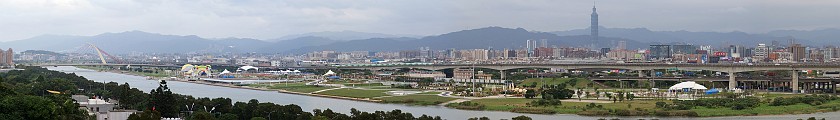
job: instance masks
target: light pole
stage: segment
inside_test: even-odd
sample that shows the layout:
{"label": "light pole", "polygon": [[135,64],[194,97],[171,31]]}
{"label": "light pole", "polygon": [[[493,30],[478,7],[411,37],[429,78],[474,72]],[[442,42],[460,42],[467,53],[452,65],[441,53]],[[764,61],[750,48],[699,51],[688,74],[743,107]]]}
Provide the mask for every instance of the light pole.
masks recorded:
{"label": "light pole", "polygon": [[271,113],[273,113],[277,111],[272,111],[268,113],[268,120],[271,120]]}

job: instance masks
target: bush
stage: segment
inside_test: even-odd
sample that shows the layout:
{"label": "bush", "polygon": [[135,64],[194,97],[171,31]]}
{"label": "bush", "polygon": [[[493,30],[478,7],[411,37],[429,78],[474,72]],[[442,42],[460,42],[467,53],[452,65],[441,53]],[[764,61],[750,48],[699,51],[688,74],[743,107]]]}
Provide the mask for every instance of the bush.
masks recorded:
{"label": "bush", "polygon": [[511,119],[513,120],[533,120],[531,119],[532,118],[522,115],[520,116],[518,116]]}
{"label": "bush", "polygon": [[654,115],[657,116],[679,116],[696,117],[700,115],[694,111],[686,110],[680,110],[676,111],[654,111]]}
{"label": "bush", "polygon": [[[694,100],[689,100],[683,101],[675,100],[673,105],[665,107],[669,109],[686,110],[693,108],[695,106],[702,106],[710,108],[726,107],[731,109],[736,110],[748,109],[756,107],[760,105],[760,99],[755,97],[747,97],[743,98],[705,98]],[[657,106],[661,105],[658,102]]]}
{"label": "bush", "polygon": [[605,110],[589,110],[587,111],[582,111],[577,113],[578,115],[591,116],[606,116],[612,114],[609,111]]}
{"label": "bush", "polygon": [[511,112],[519,113],[523,113],[540,114],[552,114],[556,113],[556,111],[549,109],[531,108],[527,108],[519,107],[511,110]]}
{"label": "bush", "polygon": [[646,112],[634,110],[630,110],[618,109],[613,111],[615,115],[622,116],[643,116],[649,114]]}
{"label": "bush", "polygon": [[801,103],[812,105],[820,105],[826,102],[839,99],[837,98],[839,97],[828,95],[808,95],[804,96],[799,96],[787,98],[779,97],[774,99],[770,104],[772,106],[777,106],[792,105],[796,104]]}
{"label": "bush", "polygon": [[458,109],[473,110],[483,110],[485,106],[480,104],[471,102],[469,101],[464,101],[466,102],[455,103],[447,105],[447,106]]}
{"label": "bush", "polygon": [[538,99],[540,100],[535,100],[531,102],[530,103],[531,106],[555,106],[562,105],[561,101],[560,100],[552,99],[547,100],[545,99]]}

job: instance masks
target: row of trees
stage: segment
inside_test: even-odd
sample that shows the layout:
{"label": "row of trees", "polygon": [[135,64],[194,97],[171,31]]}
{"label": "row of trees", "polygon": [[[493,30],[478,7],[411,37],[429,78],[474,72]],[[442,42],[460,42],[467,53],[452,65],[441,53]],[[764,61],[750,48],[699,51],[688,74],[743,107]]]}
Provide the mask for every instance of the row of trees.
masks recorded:
{"label": "row of trees", "polygon": [[[84,110],[79,109],[79,105],[74,103],[69,94],[53,94],[56,92],[64,93],[77,88],[65,78],[52,79],[51,77],[45,77],[50,75],[33,71],[10,71],[6,73],[0,73],[0,119],[21,120],[81,120],[95,118],[92,116],[88,116]],[[46,90],[53,90],[52,93]]]}
{"label": "row of trees", "polygon": [[[442,118],[423,115],[415,118],[412,114],[396,110],[387,112],[383,111],[363,112],[355,110],[349,115],[333,112],[329,110],[308,112],[294,104],[282,105],[254,100],[233,103],[230,98],[195,98],[191,96],[178,94],[171,92],[165,82],[161,82],[160,86],[149,93],[145,93],[136,88],[132,88],[127,84],[118,84],[113,82],[105,83],[100,83],[89,80],[71,73],[65,73],[53,71],[38,67],[18,67],[26,69],[21,71],[10,71],[6,73],[0,73],[0,113],[0,118],[7,119],[58,119],[79,120],[93,118],[75,104],[69,95],[79,94],[93,96],[105,99],[114,99],[120,101],[118,108],[143,110],[143,112],[130,115],[131,120],[158,120],[162,117],[179,117],[187,119],[212,119],[229,120],[236,119],[241,120],[265,118],[270,119],[295,120],[325,119],[336,120],[367,120],[384,119],[407,120],[436,120]],[[58,94],[46,91],[59,92]]]}

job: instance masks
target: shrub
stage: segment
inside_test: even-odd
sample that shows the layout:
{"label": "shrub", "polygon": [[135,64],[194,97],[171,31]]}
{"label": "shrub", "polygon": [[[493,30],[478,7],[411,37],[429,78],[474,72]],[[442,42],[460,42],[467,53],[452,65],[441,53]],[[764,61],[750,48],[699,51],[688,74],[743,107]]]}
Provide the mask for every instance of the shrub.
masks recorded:
{"label": "shrub", "polygon": [[542,114],[552,114],[556,113],[556,111],[549,109],[531,108],[525,108],[519,107],[511,110],[511,112],[522,113]]}
{"label": "shrub", "polygon": [[578,115],[589,116],[606,116],[612,114],[609,111],[605,110],[590,110],[588,111],[582,111],[577,113]]}
{"label": "shrub", "polygon": [[804,96],[799,96],[787,98],[779,97],[774,99],[770,104],[772,106],[777,106],[792,105],[796,104],[801,103],[812,105],[820,105],[826,102],[839,99],[837,98],[839,97],[828,95],[808,95]]}
{"label": "shrub", "polygon": [[552,99],[547,100],[545,99],[538,99],[540,100],[535,100],[531,102],[530,101],[530,105],[535,106],[555,106],[562,105],[561,101],[560,100]]}

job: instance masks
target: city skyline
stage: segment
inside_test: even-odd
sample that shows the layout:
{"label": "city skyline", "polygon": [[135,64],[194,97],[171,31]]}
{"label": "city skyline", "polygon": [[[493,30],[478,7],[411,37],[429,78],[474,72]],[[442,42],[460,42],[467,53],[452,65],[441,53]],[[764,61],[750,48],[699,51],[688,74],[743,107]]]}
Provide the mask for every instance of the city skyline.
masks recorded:
{"label": "city skyline", "polygon": [[[485,6],[457,4],[462,1],[442,2],[443,6],[434,6],[438,2],[387,2],[376,4],[365,4],[373,1],[325,3],[313,2],[264,1],[219,1],[177,2],[146,1],[142,2],[132,1],[115,2],[105,1],[65,0],[67,1],[14,1],[0,4],[5,11],[14,12],[2,17],[5,21],[0,21],[6,28],[0,29],[4,34],[0,41],[18,40],[46,34],[75,35],[93,35],[103,33],[138,30],[156,33],[182,35],[195,35],[212,38],[242,37],[247,38],[268,39],[297,34],[326,31],[356,31],[391,34],[432,35],[453,31],[491,26],[518,28],[540,31],[557,31],[587,28],[586,14],[593,1],[542,1],[509,3],[505,1],[487,2]],[[717,32],[740,31],[752,33],[760,33],[772,30],[808,30],[832,28],[838,28],[838,23],[831,22],[840,17],[829,12],[837,10],[838,1],[824,1],[795,2],[779,1],[707,1],[701,2],[657,1],[598,1],[598,6],[602,7],[601,25],[613,28],[646,28],[662,31],[713,31]]]}

